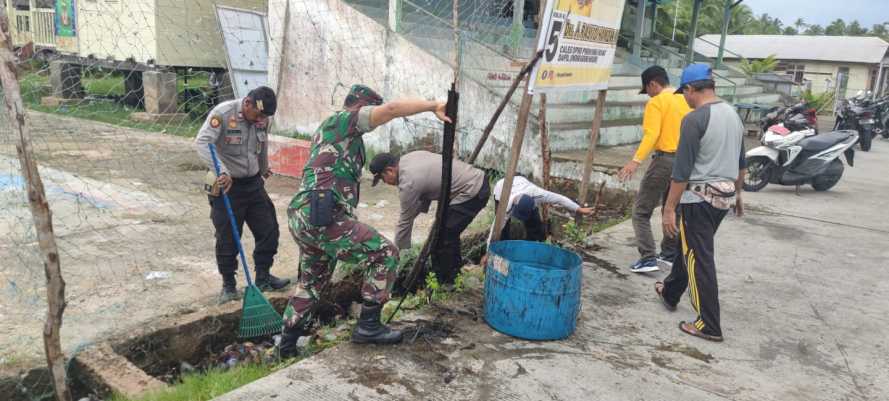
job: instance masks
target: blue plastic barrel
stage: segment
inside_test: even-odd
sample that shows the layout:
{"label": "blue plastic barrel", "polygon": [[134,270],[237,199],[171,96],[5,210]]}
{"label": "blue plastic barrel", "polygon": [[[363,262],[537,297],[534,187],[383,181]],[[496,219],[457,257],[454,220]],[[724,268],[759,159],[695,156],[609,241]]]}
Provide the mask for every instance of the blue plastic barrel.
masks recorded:
{"label": "blue plastic barrel", "polygon": [[580,305],[582,275],[581,258],[575,253],[543,243],[526,241],[500,241],[491,245],[485,272],[485,319],[492,328],[507,335],[530,340],[554,340],[566,338],[574,332]]}

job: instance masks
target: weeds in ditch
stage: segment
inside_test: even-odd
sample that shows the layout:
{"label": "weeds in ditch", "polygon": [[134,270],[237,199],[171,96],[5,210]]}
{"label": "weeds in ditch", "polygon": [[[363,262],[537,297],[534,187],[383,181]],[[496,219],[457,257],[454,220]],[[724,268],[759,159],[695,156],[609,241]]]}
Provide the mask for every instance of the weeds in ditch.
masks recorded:
{"label": "weeds in ditch", "polygon": [[[476,271],[462,271],[455,279],[453,291],[447,291],[439,282],[434,272],[428,273],[425,279],[425,288],[419,290],[415,293],[406,295],[401,308],[392,320],[397,320],[401,318],[404,311],[409,310],[421,310],[425,307],[433,303],[438,303],[446,301],[452,297],[463,292],[467,289],[467,281],[472,280],[477,283],[483,282],[484,277],[483,269]],[[385,305],[382,313],[385,320],[391,315],[400,299],[392,299]]]}
{"label": "weeds in ditch", "polygon": [[587,236],[585,230],[574,221],[571,220],[562,225],[563,231],[563,235],[564,239],[571,243],[576,244],[583,244]]}
{"label": "weeds in ditch", "polygon": [[296,360],[290,360],[274,365],[266,365],[254,364],[242,365],[226,370],[213,369],[200,373],[189,374],[182,376],[181,382],[166,389],[146,394],[138,398],[133,399],[118,395],[112,396],[111,401],[204,401],[209,400],[243,386],[268,375],[279,369],[292,364]]}

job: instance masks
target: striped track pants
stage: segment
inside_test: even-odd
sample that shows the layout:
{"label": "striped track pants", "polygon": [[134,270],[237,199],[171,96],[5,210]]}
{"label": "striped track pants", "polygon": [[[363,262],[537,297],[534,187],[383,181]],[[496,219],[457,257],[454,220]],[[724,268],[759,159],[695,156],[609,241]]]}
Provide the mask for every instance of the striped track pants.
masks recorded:
{"label": "striped track pants", "polygon": [[698,315],[693,324],[705,334],[721,336],[720,317],[716,269],[714,255],[714,236],[727,211],[718,209],[705,202],[681,204],[679,208],[679,227],[682,252],[676,256],[671,272],[664,282],[664,297],[671,305],[676,305],[687,288],[692,306]]}

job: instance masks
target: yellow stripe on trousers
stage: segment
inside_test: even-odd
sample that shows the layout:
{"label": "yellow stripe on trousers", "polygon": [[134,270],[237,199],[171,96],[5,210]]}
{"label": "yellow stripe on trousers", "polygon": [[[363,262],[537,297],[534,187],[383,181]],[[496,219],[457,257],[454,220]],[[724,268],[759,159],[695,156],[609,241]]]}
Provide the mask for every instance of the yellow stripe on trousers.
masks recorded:
{"label": "yellow stripe on trousers", "polygon": [[692,302],[692,305],[696,312],[700,315],[700,300],[698,287],[696,282],[696,278],[695,274],[696,270],[696,257],[694,250],[690,250],[688,258],[687,271],[688,276],[690,293]]}
{"label": "yellow stripe on trousers", "polygon": [[688,247],[685,233],[684,224],[684,217],[685,216],[680,213],[679,224],[680,236],[682,243],[683,254],[687,257],[688,253]]}
{"label": "yellow stripe on trousers", "polygon": [[699,318],[695,323],[695,327],[702,331],[704,324],[701,317],[700,300],[695,274],[696,260],[694,250],[689,248],[685,232],[684,215],[680,214],[679,224],[680,236],[682,243],[683,253],[686,257],[686,265],[689,284],[690,296],[693,307],[698,314]]}

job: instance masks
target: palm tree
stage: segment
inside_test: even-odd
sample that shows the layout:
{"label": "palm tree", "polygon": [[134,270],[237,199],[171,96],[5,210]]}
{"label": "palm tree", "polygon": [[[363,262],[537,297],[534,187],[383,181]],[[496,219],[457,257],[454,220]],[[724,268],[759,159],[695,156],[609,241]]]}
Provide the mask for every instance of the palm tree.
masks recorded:
{"label": "palm tree", "polygon": [[856,19],[847,26],[845,31],[846,35],[853,36],[862,36],[867,34],[868,30],[860,25],[860,24]]}
{"label": "palm tree", "polygon": [[889,40],[889,29],[887,29],[887,23],[880,24],[874,24],[870,31],[870,34],[883,38],[885,40]]}
{"label": "palm tree", "polygon": [[803,32],[802,28],[807,26],[803,18],[797,18],[793,25],[796,29],[797,32]]}
{"label": "palm tree", "polygon": [[817,24],[812,24],[807,27],[807,28],[805,32],[806,35],[823,35],[826,33],[825,32],[824,28]]}
{"label": "palm tree", "polygon": [[846,32],[846,25],[845,21],[841,18],[839,18],[830,23],[825,29],[824,34],[834,36],[843,36]]}

